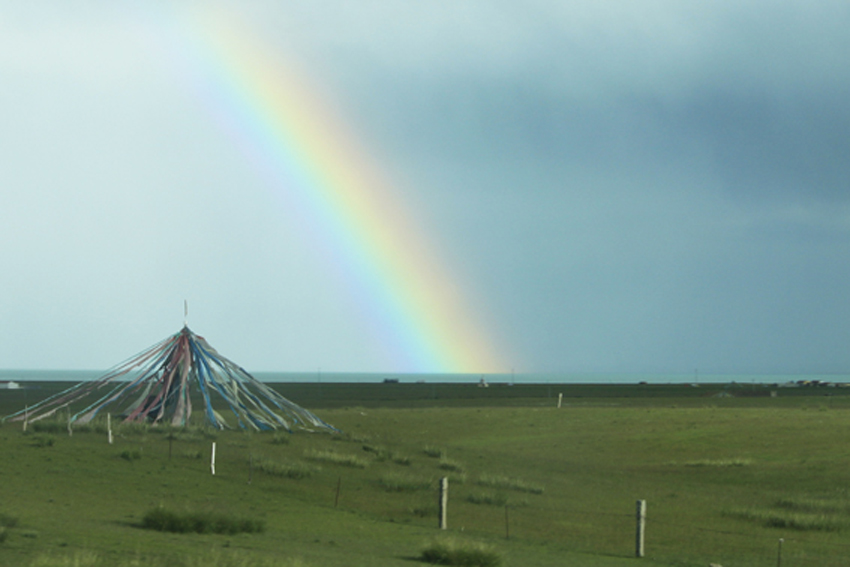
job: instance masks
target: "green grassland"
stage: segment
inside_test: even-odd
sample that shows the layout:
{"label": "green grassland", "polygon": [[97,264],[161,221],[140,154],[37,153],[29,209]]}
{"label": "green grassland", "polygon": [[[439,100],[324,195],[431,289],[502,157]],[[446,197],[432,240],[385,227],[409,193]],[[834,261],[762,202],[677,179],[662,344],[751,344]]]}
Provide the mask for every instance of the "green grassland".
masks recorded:
{"label": "green grassland", "polygon": [[[0,565],[32,567],[113,565],[247,567],[419,566],[422,551],[442,534],[468,545],[484,544],[497,553],[505,566],[622,566],[636,563],[652,566],[774,566],[782,537],[782,566],[844,566],[850,551],[850,394],[843,388],[779,388],[757,385],[494,385],[487,389],[468,384],[284,384],[277,388],[341,430],[339,434],[211,431],[197,424],[185,429],[114,425],[114,444],[108,445],[104,421],[68,432],[63,415],[55,422],[28,424],[5,422],[0,429]],[[146,514],[159,508],[186,515],[218,515],[263,527],[246,533],[169,533],[142,528]],[[0,413],[7,414],[55,390],[57,385],[44,383],[37,389],[0,391]],[[647,500],[646,558],[634,559],[635,501]],[[449,477],[448,531],[437,529],[437,485],[440,477]],[[210,471],[211,442],[216,442],[216,475]],[[556,408],[558,393],[564,394],[562,408]]]}

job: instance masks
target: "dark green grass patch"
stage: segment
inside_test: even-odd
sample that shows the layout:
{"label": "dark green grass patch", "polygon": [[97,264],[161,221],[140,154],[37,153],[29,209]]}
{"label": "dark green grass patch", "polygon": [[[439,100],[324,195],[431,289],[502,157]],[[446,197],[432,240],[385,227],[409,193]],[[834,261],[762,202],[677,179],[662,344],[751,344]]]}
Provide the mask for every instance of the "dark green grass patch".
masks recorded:
{"label": "dark green grass patch", "polygon": [[421,552],[421,560],[432,564],[470,567],[499,567],[502,563],[502,556],[488,546],[479,543],[461,542],[451,539],[442,539],[432,543]]}
{"label": "dark green grass patch", "polygon": [[142,519],[141,526],[146,529],[176,533],[222,534],[233,535],[241,533],[259,533],[264,531],[265,525],[263,521],[254,519],[235,517],[209,512],[176,512],[160,506],[147,512]]}
{"label": "dark green grass patch", "polygon": [[5,514],[0,514],[0,543],[4,543],[7,539],[9,534],[9,530],[17,526],[18,524],[18,518]]}
{"label": "dark green grass patch", "polygon": [[7,528],[12,528],[17,527],[18,523],[18,518],[4,513],[0,513],[0,527]]}

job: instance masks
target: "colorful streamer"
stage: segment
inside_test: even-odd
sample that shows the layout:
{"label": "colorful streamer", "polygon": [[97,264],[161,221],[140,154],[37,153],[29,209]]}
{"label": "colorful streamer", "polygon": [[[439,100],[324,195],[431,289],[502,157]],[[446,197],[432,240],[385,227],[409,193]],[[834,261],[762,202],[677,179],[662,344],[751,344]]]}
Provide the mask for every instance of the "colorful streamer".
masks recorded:
{"label": "colorful streamer", "polygon": [[184,326],[182,330],[113,368],[97,380],[77,384],[28,408],[6,417],[13,421],[36,421],[55,415],[59,410],[76,405],[88,404],[70,416],[70,422],[87,423],[108,408],[111,414],[123,417],[123,421],[156,424],[166,423],[178,427],[186,426],[192,414],[192,386],[196,385],[203,403],[207,421],[218,430],[231,427],[213,407],[212,398],[215,393],[225,402],[235,416],[238,426],[244,429],[271,430],[280,428],[291,430],[293,426],[305,429],[336,430],[312,413],[287,399],[234,363],[221,355],[203,338]]}

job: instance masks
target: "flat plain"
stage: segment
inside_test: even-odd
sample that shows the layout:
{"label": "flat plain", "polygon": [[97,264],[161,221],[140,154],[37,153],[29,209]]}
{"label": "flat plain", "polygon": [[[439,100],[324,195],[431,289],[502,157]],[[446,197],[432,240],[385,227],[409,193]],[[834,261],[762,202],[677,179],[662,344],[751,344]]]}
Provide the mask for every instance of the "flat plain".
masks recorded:
{"label": "flat plain", "polygon": [[[505,566],[618,566],[630,564],[684,566],[845,565],[850,549],[850,447],[850,392],[840,387],[782,387],[758,384],[656,385],[495,384],[482,389],[473,384],[302,384],[275,385],[285,395],[340,429],[338,434],[224,431],[206,430],[201,420],[186,429],[114,424],[114,443],[107,442],[105,420],[67,432],[67,416],[27,425],[7,421],[0,428],[0,488],[0,564],[23,567],[126,565],[171,566],[414,566],[429,543],[441,537],[486,545],[500,555]],[[262,522],[262,533],[220,534],[179,534],[142,529],[143,515],[160,507],[180,513],[212,513]],[[0,412],[5,415],[57,390],[58,384],[42,383],[24,390],[0,390]],[[636,500],[647,501],[645,558],[635,559]],[[449,478],[448,530],[437,529],[437,488],[440,477]],[[216,475],[210,469],[212,443],[216,443]]]}

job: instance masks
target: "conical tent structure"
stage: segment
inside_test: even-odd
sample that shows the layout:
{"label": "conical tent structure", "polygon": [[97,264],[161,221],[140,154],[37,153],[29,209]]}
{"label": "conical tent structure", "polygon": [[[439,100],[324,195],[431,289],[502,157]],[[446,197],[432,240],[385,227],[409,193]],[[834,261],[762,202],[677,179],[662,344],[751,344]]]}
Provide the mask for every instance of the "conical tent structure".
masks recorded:
{"label": "conical tent structure", "polygon": [[61,409],[82,403],[87,405],[69,417],[71,422],[86,423],[102,412],[108,411],[113,415],[122,417],[126,422],[169,423],[173,426],[186,426],[192,412],[191,388],[196,384],[209,423],[220,430],[230,427],[222,415],[213,408],[212,395],[217,393],[233,413],[240,427],[261,430],[298,427],[304,429],[336,430],[312,413],[287,399],[254,377],[241,367],[221,355],[203,338],[184,326],[182,330],[118,365],[96,380],[78,384],[18,413],[10,415],[7,419],[36,421],[53,415]]}

